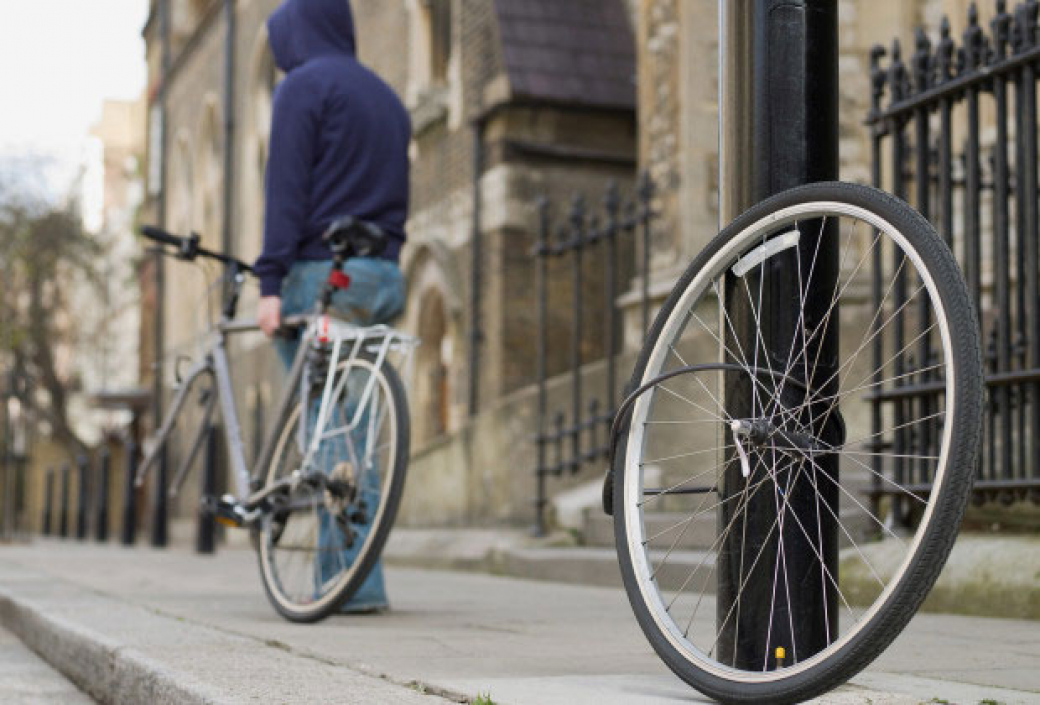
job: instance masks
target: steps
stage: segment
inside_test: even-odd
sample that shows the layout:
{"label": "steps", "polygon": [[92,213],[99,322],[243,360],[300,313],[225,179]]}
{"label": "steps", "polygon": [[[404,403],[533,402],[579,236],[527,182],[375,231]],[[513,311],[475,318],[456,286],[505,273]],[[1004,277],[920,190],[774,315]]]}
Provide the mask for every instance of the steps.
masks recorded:
{"label": "steps", "polygon": [[[689,515],[674,513],[647,514],[646,521],[647,536],[656,537],[653,544],[658,547],[668,547],[677,539],[676,550],[703,550],[711,547],[717,535],[716,519],[713,512],[690,520]],[[613,548],[615,546],[613,517],[607,516],[601,511],[590,510],[586,515],[583,533],[583,544],[588,546]]]}

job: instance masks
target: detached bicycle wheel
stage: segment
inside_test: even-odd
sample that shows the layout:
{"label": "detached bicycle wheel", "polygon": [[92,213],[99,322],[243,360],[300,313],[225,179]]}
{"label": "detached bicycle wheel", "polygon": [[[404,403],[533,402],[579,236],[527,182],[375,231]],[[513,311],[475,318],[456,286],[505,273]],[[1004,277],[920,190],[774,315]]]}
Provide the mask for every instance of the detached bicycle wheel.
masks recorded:
{"label": "detached bicycle wheel", "polygon": [[306,462],[307,452],[322,405],[322,387],[318,387],[309,402],[295,406],[280,434],[267,477],[268,486],[296,473],[300,479],[290,492],[277,495],[272,499],[273,508],[263,520],[258,538],[261,573],[267,595],[279,614],[294,622],[314,622],[332,613],[358,590],[379,558],[397,513],[403,491],[409,453],[409,420],[405,392],[396,371],[387,364],[376,366],[374,358],[365,355],[339,363],[335,386],[329,401],[328,419],[317,452]]}
{"label": "detached bicycle wheel", "polygon": [[954,257],[927,222],[905,203],[874,189],[839,182],[795,188],[753,207],[715,238],[686,271],[655,321],[629,386],[640,392],[620,417],[613,466],[613,499],[617,548],[625,587],[639,624],[663,661],[689,685],[725,703],[797,702],[835,688],[869,664],[905,627],[933,585],[951,549],[968,500],[978,452],[982,403],[982,372],[976,315]]}

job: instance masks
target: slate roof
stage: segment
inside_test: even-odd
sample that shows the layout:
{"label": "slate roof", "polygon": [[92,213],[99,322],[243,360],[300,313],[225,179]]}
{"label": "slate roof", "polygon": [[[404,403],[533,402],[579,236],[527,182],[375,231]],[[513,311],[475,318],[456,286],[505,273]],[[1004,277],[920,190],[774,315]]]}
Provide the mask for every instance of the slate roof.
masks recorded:
{"label": "slate roof", "polygon": [[636,66],[635,43],[625,0],[495,0],[505,67],[514,97],[607,108],[634,109],[636,104]]}

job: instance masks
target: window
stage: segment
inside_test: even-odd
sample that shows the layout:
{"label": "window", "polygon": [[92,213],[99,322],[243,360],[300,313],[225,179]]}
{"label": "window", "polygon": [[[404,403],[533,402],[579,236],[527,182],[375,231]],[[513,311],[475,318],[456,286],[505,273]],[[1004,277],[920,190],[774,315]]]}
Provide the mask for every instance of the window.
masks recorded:
{"label": "window", "polygon": [[449,122],[461,119],[461,106],[462,92],[458,82],[459,63],[454,44],[455,4],[457,0],[409,0],[411,46],[406,101],[412,113],[413,128],[415,135],[420,135],[431,125],[438,124],[447,118]]}
{"label": "window", "polygon": [[432,84],[443,84],[447,82],[453,49],[452,4],[454,0],[424,0],[426,8],[429,32],[430,62],[430,78]]}
{"label": "window", "polygon": [[246,128],[243,139],[245,146],[244,174],[239,187],[243,205],[241,213],[242,219],[237,228],[237,251],[242,258],[248,261],[255,259],[262,250],[263,218],[265,203],[264,189],[274,90],[282,75],[278,70],[268,45],[266,35],[262,35],[255,48],[248,90],[248,96]]}
{"label": "window", "polygon": [[195,174],[198,182],[195,226],[201,230],[202,241],[205,247],[220,250],[222,241],[222,225],[221,216],[223,208],[222,198],[223,171],[221,141],[221,124],[215,104],[215,98],[211,98],[205,112],[198,139]]}

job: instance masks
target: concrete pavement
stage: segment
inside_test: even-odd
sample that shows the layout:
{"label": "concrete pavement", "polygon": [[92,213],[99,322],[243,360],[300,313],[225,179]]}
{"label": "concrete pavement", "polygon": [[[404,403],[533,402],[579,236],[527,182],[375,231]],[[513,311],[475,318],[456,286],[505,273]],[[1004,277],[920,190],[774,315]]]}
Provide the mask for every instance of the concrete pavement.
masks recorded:
{"label": "concrete pavement", "polygon": [[[40,541],[32,546],[0,548],[0,621],[94,697],[111,702],[244,702],[248,701],[406,703],[466,702],[485,692],[498,704],[595,703],[599,705],[704,702],[662,666],[637,628],[622,590],[565,585],[483,575],[393,568],[388,573],[394,611],[384,616],[336,617],[312,626],[292,625],[278,617],[265,600],[252,553],[229,549],[211,558],[176,550],[165,552]],[[935,701],[974,705],[986,701],[1040,704],[1040,630],[1035,622],[921,614],[881,660],[847,687],[819,701],[827,703],[912,704]]]}
{"label": "concrete pavement", "polygon": [[7,630],[0,629],[0,701],[6,705],[90,705],[95,702],[79,690],[29,649]]}

